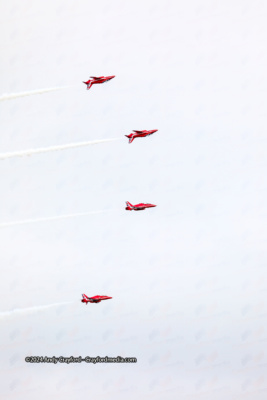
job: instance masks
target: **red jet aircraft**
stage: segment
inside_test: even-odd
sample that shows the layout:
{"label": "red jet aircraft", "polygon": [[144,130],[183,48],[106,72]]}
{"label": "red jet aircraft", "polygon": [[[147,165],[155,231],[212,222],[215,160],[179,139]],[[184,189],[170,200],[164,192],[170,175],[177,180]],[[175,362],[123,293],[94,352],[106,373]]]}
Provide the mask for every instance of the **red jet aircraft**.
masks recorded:
{"label": "red jet aircraft", "polygon": [[98,84],[103,83],[110,80],[114,78],[116,76],[110,76],[106,77],[103,76],[99,77],[89,77],[92,79],[90,79],[86,82],[82,82],[85,83],[87,86],[87,90],[89,90],[93,84]]}
{"label": "red jet aircraft", "polygon": [[156,205],[151,204],[141,203],[134,205],[133,205],[127,201],[126,203],[127,207],[124,209],[132,211],[133,210],[137,211],[147,209],[145,208],[149,208],[156,207]]}
{"label": "red jet aircraft", "polygon": [[86,303],[87,306],[88,302],[93,303],[98,303],[102,301],[103,300],[112,299],[112,297],[105,296],[101,295],[103,296],[98,295],[93,297],[88,298],[90,297],[86,296],[88,295],[82,294],[83,299],[81,301],[82,303]]}
{"label": "red jet aircraft", "polygon": [[128,134],[130,135],[124,135],[129,139],[129,143],[132,143],[135,138],[141,137],[145,137],[151,135],[159,130],[141,130],[143,131],[134,130],[132,131],[136,133],[134,133]]}

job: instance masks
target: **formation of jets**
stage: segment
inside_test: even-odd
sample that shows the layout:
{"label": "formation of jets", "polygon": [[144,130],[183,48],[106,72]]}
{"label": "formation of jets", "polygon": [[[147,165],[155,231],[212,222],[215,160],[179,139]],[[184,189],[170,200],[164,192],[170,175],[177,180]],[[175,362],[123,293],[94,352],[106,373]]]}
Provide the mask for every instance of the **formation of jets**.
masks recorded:
{"label": "formation of jets", "polygon": [[[154,130],[133,130],[133,132],[128,135],[124,135],[129,139],[129,144],[132,143],[135,138],[145,137],[153,134],[159,130],[156,129]],[[87,90],[89,90],[94,84],[98,84],[106,82],[114,78],[116,76],[109,76],[105,77],[102,76],[98,77],[92,77],[87,81],[82,82],[87,85]],[[133,205],[127,201],[125,209],[131,211],[137,211],[144,210],[148,208],[156,207],[156,205],[148,203],[141,203]],[[103,300],[112,299],[112,297],[106,296],[102,296],[98,295],[93,297],[89,297],[83,293],[81,302],[86,304],[91,303],[98,303]]]}
{"label": "formation of jets", "polygon": [[86,296],[88,295],[82,294],[82,298],[81,302],[86,304],[86,305],[89,303],[98,303],[104,300],[112,299],[113,298],[108,296],[102,295],[98,295],[91,297]]}

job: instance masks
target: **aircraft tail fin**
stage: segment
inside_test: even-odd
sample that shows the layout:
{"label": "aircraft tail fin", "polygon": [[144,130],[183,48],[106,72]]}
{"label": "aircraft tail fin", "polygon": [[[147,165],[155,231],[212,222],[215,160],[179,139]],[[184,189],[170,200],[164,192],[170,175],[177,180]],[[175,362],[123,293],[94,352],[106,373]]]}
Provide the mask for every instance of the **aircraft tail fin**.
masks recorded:
{"label": "aircraft tail fin", "polygon": [[91,88],[92,84],[92,82],[90,82],[90,80],[86,82],[84,80],[83,83],[87,85],[87,90],[89,90]]}
{"label": "aircraft tail fin", "polygon": [[130,202],[126,201],[126,206],[132,209],[133,207],[133,206]]}
{"label": "aircraft tail fin", "polygon": [[130,135],[124,135],[129,139],[129,143],[133,143],[131,142],[133,141],[135,137]]}

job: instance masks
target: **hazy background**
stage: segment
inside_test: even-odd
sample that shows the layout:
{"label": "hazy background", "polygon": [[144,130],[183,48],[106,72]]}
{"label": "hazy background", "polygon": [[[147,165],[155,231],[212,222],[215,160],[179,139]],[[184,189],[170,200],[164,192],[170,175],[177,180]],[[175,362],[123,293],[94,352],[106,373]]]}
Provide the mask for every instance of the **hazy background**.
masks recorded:
{"label": "hazy background", "polygon": [[[267,80],[266,29],[267,4],[264,0],[188,1],[71,1],[67,0],[29,1],[0,0],[0,94],[71,85],[71,89],[0,102],[0,153],[81,141],[121,137],[118,141],[89,147],[0,161],[0,223],[89,211],[108,210],[103,214],[0,229],[1,311],[71,301],[73,305],[56,307],[39,312],[0,318],[0,397],[4,399],[75,399],[96,397],[100,399],[144,399],[265,400],[267,395],[267,333],[266,266],[267,184],[266,132]],[[137,364],[96,364],[64,365],[26,364],[24,358],[31,355],[44,356],[112,356],[137,357]],[[91,76],[116,75],[116,79],[87,91],[82,82]],[[111,295],[113,300],[86,306],[80,303],[81,293]],[[159,129],[153,136],[135,140],[130,146],[125,136],[133,129]],[[126,199],[133,203],[150,202],[159,206],[139,213],[124,211]]]}

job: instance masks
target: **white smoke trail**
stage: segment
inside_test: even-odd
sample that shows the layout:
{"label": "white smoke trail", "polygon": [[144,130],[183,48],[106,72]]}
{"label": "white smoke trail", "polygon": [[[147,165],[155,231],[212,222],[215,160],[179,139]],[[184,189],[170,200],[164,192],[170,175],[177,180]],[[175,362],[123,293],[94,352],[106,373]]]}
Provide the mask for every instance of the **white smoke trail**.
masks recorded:
{"label": "white smoke trail", "polygon": [[32,223],[42,222],[55,220],[71,218],[83,216],[92,215],[106,212],[106,210],[101,210],[99,211],[87,212],[81,213],[69,214],[58,216],[33,219],[17,221],[12,222],[0,223],[0,228],[2,228],[12,226],[25,224]]}
{"label": "white smoke trail", "polygon": [[49,92],[66,89],[72,87],[70,86],[66,86],[64,87],[58,87],[43,89],[36,90],[25,92],[7,94],[3,94],[0,98],[0,101],[3,101],[15,99],[21,97],[29,96],[39,94],[43,94]]}
{"label": "white smoke trail", "polygon": [[26,150],[22,151],[7,153],[0,154],[0,160],[8,159],[9,158],[25,156],[29,156],[34,154],[43,153],[54,151],[64,150],[74,148],[87,146],[106,142],[113,141],[121,139],[122,138],[109,138],[111,139],[106,139],[91,141],[72,143],[64,145],[53,146],[49,147],[33,149]]}
{"label": "white smoke trail", "polygon": [[0,312],[0,319],[11,316],[13,316],[25,314],[33,312],[36,312],[44,310],[50,308],[64,305],[73,304],[73,302],[63,302],[59,303],[56,303],[48,305],[38,306],[31,307],[22,309],[15,309],[10,311]]}

